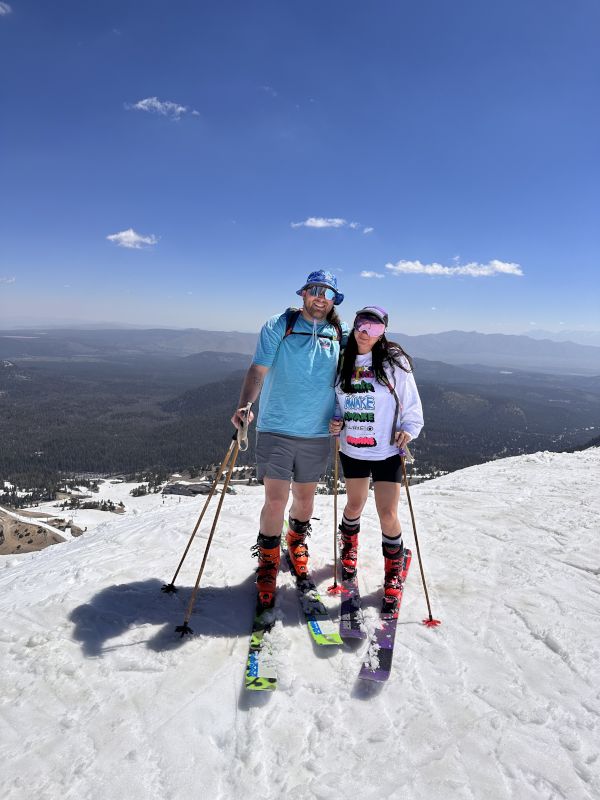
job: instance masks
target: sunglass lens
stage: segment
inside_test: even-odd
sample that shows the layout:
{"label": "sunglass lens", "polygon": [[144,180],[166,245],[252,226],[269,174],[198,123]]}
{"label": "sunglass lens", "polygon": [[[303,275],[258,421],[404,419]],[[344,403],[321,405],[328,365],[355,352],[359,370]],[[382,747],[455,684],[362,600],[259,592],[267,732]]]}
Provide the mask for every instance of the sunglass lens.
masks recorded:
{"label": "sunglass lens", "polygon": [[358,318],[355,323],[355,330],[358,332],[365,332],[370,336],[381,336],[385,331],[385,325],[382,323],[367,319],[362,319]]}
{"label": "sunglass lens", "polygon": [[326,300],[331,301],[335,299],[335,292],[331,289],[327,287],[317,285],[313,285],[306,288],[309,295],[317,297],[324,297]]}

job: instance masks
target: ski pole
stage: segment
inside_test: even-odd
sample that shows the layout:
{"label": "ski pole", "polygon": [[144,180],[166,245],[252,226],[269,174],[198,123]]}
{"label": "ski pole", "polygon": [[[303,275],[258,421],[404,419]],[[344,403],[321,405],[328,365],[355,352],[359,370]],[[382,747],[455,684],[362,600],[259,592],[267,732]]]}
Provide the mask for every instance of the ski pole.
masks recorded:
{"label": "ski pole", "polygon": [[435,627],[441,624],[441,621],[433,618],[431,608],[424,572],[420,550],[414,514],[410,495],[405,463],[406,454],[401,449],[400,453],[401,457],[401,465],[404,482],[411,519],[416,546],[421,576],[429,615],[428,619],[423,620],[423,624],[428,627]]}
{"label": "ski pole", "polygon": [[338,474],[339,435],[334,438],[334,467],[333,471],[334,475],[334,513],[333,536],[334,572],[334,581],[327,591],[331,594],[338,594],[346,592],[346,589],[337,583],[337,578],[338,557],[337,552],[337,537],[338,533],[337,512],[338,486]]}
{"label": "ski pole", "polygon": [[239,443],[236,435],[236,441],[234,446],[232,458],[223,487],[209,536],[207,542],[203,558],[193,591],[190,600],[183,623],[175,628],[176,632],[180,633],[182,637],[187,634],[192,634],[193,630],[189,626],[189,621],[194,607],[196,595],[207,559],[209,551],[220,513],[239,451]]}
{"label": "ski pole", "polygon": [[161,587],[161,591],[165,593],[177,593],[177,588],[175,582],[200,525],[204,515],[213,496],[224,471],[226,468],[233,450],[236,439],[238,440],[240,450],[244,451],[248,448],[247,439],[247,430],[248,426],[247,419],[252,403],[249,403],[244,409],[245,414],[237,431],[233,434],[232,439],[226,454],[217,472],[206,501],[194,528],[184,552],[170,584],[166,584]]}
{"label": "ski pole", "polygon": [[201,522],[211,500],[214,495],[218,484],[232,454],[237,434],[234,434],[226,454],[218,470],[203,508],[196,523],[184,552],[170,584],[166,584],[162,586],[161,591],[165,593],[173,593],[177,592],[177,588],[174,584],[176,579],[194,539]]}

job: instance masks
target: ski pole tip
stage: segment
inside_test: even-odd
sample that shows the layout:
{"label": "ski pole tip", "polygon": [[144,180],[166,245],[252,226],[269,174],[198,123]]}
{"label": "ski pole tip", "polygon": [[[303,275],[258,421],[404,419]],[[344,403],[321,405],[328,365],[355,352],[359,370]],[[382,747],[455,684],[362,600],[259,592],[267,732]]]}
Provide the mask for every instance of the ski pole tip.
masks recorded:
{"label": "ski pole tip", "polygon": [[180,633],[180,637],[182,638],[186,635],[189,635],[193,633],[193,631],[185,621],[184,624],[176,627],[175,630],[176,633]]}
{"label": "ski pole tip", "polygon": [[427,627],[436,627],[440,625],[442,620],[434,619],[431,616],[430,618],[423,620],[423,624]]}
{"label": "ski pole tip", "polygon": [[327,588],[327,594],[348,594],[349,592],[348,590],[339,584],[334,584]]}

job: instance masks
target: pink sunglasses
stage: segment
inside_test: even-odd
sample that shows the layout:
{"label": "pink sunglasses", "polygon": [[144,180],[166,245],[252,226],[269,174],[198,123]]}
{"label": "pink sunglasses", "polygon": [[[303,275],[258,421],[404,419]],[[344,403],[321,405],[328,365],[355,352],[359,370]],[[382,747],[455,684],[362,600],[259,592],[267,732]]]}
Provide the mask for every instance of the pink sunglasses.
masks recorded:
{"label": "pink sunglasses", "polygon": [[377,337],[382,335],[385,331],[386,327],[384,323],[372,321],[371,319],[365,318],[357,318],[354,325],[354,329],[358,332],[366,332],[371,337]]}

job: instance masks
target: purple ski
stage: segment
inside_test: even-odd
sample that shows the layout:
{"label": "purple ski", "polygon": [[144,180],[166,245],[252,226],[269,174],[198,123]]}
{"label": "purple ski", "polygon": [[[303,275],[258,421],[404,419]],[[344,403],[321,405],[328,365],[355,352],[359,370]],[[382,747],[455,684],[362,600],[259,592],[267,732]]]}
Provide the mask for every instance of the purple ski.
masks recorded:
{"label": "purple ski", "polygon": [[[360,678],[377,682],[383,682],[387,680],[391,672],[397,623],[403,593],[401,592],[394,610],[390,612],[384,612],[380,613],[381,627],[376,628],[359,675]],[[401,584],[402,590],[408,573],[412,555],[410,550],[404,550],[404,560],[401,573]]]}
{"label": "purple ski", "polygon": [[340,636],[344,639],[362,639],[366,638],[366,634],[357,577],[342,581],[343,592],[340,613]]}

